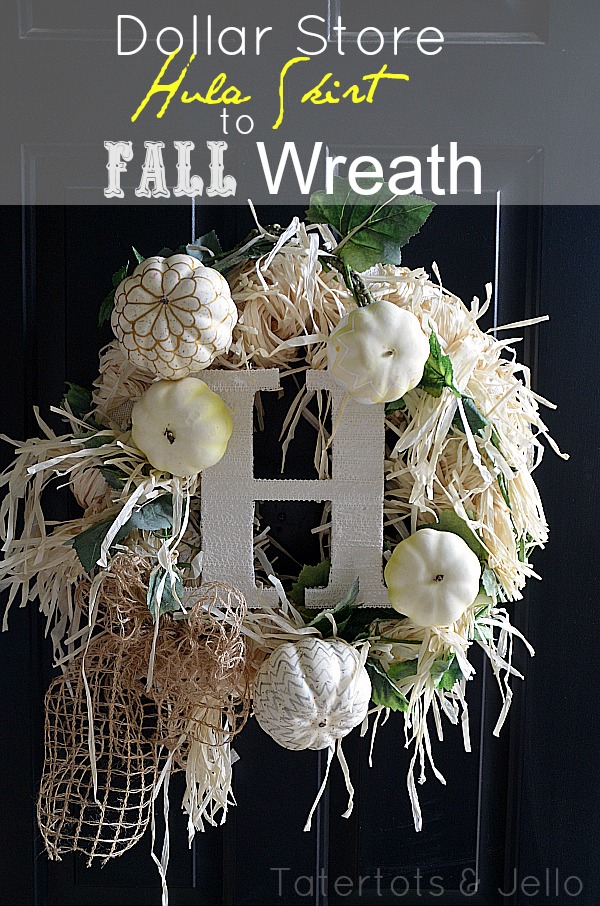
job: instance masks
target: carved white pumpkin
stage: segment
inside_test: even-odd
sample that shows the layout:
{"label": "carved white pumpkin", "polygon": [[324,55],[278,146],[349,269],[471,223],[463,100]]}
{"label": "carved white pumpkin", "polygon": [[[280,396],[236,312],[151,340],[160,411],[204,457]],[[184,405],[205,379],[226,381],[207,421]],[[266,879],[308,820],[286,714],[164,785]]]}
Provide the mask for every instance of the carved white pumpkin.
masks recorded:
{"label": "carved white pumpkin", "polygon": [[209,388],[205,382],[192,376],[178,381],[161,380],[151,385],[132,408],[132,439],[154,468],[179,476],[188,476],[196,474],[219,461],[225,453],[233,427],[230,411],[220,396]]}
{"label": "carved white pumpkin", "polygon": [[394,550],[385,568],[385,577],[391,606],[421,626],[447,626],[458,620],[475,599],[479,592],[481,568],[479,559],[462,538],[454,533],[428,528],[424,528],[400,542]]}
{"label": "carved white pumpkin", "polygon": [[371,694],[371,682],[357,650],[342,640],[324,640],[314,637],[308,637],[297,642],[283,643],[263,662],[256,675],[254,691],[254,712],[260,726],[282,747],[294,750],[310,749],[317,750],[331,747],[364,720],[368,710]]}
{"label": "carved white pumpkin", "polygon": [[372,404],[397,400],[420,382],[430,352],[429,343],[415,315],[386,300],[379,300],[369,305],[353,310],[344,317],[330,335],[328,342],[328,367],[334,378],[347,389],[348,393],[358,402]]}
{"label": "carved white pumpkin", "polygon": [[138,367],[168,379],[178,379],[208,367],[217,356],[228,351],[231,341],[233,328],[237,321],[237,310],[225,278],[215,270],[204,266],[194,257],[182,253],[167,258],[153,256],[140,263],[130,277],[125,278],[117,288],[111,322],[113,330],[125,355]]}

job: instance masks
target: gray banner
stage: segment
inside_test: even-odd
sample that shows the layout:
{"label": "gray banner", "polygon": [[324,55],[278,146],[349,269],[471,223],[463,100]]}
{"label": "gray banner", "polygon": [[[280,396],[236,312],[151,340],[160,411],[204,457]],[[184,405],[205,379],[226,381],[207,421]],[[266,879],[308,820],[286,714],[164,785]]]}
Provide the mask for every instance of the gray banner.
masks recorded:
{"label": "gray banner", "polygon": [[386,189],[401,201],[409,191],[442,203],[575,204],[595,204],[600,198],[597,40],[600,36],[600,4],[595,0],[308,0],[294,4],[268,0],[258,5],[228,0],[150,4],[141,0],[90,2],[83,0],[14,0],[17,15],[8,15],[2,33],[3,129],[1,201],[6,204],[99,204],[214,203],[301,204],[338,174],[348,177],[355,192],[366,197]]}

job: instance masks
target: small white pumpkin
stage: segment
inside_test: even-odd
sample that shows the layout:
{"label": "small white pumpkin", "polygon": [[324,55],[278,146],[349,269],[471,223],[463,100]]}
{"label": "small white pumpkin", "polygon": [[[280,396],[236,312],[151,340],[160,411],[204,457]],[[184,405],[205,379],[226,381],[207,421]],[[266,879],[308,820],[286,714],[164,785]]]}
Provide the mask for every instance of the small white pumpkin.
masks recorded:
{"label": "small white pumpkin", "polygon": [[429,343],[415,315],[386,300],[379,300],[367,306],[356,309],[347,314],[332,332],[328,341],[328,367],[334,378],[347,389],[348,393],[358,402],[372,404],[397,400],[418,384],[423,375],[424,367],[430,352]]}
{"label": "small white pumpkin", "polygon": [[132,439],[154,468],[182,477],[196,474],[218,462],[224,455],[233,427],[231,413],[222,398],[208,387],[205,382],[196,378],[188,377],[178,381],[162,380],[152,384],[134,405],[132,412]]}
{"label": "small white pumpkin", "polygon": [[428,528],[424,528],[400,542],[394,550],[385,568],[385,577],[391,606],[420,626],[447,626],[458,620],[479,594],[481,568],[479,559],[462,538],[454,533]]}
{"label": "small white pumpkin", "polygon": [[208,367],[217,356],[228,351],[231,342],[233,328],[237,321],[237,309],[232,299],[228,283],[220,273],[201,264],[199,260],[189,255],[179,254],[164,258],[156,255],[141,262],[130,277],[125,278],[116,289],[111,325],[124,353],[137,367],[168,379],[178,379]]}
{"label": "small white pumpkin", "polygon": [[371,696],[371,682],[357,650],[340,639],[324,640],[314,637],[308,637],[297,642],[288,642],[280,645],[263,663],[256,674],[253,699],[255,715],[260,726],[282,747],[293,750],[313,749],[319,750],[331,747],[363,721],[367,713]]}

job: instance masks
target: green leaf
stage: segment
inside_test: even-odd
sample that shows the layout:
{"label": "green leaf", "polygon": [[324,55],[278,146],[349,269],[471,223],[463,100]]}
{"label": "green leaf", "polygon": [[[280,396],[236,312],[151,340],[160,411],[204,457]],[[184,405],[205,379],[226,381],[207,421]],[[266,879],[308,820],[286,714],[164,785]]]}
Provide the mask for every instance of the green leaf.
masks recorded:
{"label": "green leaf", "polygon": [[494,600],[496,599],[498,581],[494,571],[487,566],[483,571],[481,579],[481,582],[486,595]]}
{"label": "green leaf", "polygon": [[[159,567],[151,573],[147,594],[147,605],[155,623],[157,616],[161,616],[166,613],[181,610],[181,603],[183,596],[183,583],[180,575],[175,573],[176,577],[173,589],[168,572],[163,567]],[[164,583],[159,601],[158,597],[160,585],[164,578]]]}
{"label": "green leaf", "polygon": [[389,264],[401,264],[401,249],[421,228],[435,205],[426,199],[415,196],[402,196],[402,201],[385,186],[365,201],[365,196],[352,191],[348,179],[333,176],[333,193],[328,194],[322,189],[311,196],[306,218],[309,223],[326,223],[331,225],[342,238],[334,252],[349,266],[360,272],[364,271],[378,263]]}
{"label": "green leaf", "polygon": [[[473,434],[481,433],[489,423],[488,419],[479,411],[473,399],[466,396],[462,396],[462,402],[467,422]],[[457,411],[452,424],[459,430],[464,432],[464,426],[460,411]]]}
{"label": "green leaf", "polygon": [[438,522],[421,526],[421,528],[431,528],[437,530],[451,532],[460,536],[477,556],[482,563],[487,562],[487,553],[477,536],[471,529],[468,524],[451,509],[441,511],[438,515]]}
{"label": "green leaf", "polygon": [[138,264],[142,263],[145,259],[146,260],[144,256],[134,247],[132,247],[132,250]]}
{"label": "green leaf", "polygon": [[297,579],[292,586],[289,596],[290,600],[299,607],[303,607],[305,602],[304,597],[305,588],[326,587],[329,579],[330,565],[330,561],[326,559],[316,565],[304,565]]}
{"label": "green leaf", "polygon": [[249,248],[244,251],[241,250],[245,243],[241,243],[221,260],[211,262],[211,267],[222,273],[225,273],[235,267],[249,260],[255,260],[269,253],[275,245],[277,241],[267,237],[258,238],[259,234],[257,232],[257,241]]}
{"label": "green leaf", "polygon": [[406,409],[406,404],[402,398],[387,403],[385,407],[385,413],[389,414],[399,410],[403,410]]}
{"label": "green leaf", "polygon": [[[129,519],[119,530],[112,544],[120,543],[134,529],[149,531],[157,531],[172,528],[172,498],[171,494],[165,494],[134,511]],[[101,546],[114,520],[109,520],[91,527],[75,537],[72,542],[82,565],[88,574],[94,569],[101,554]]]}
{"label": "green leaf", "polygon": [[511,500],[507,481],[505,475],[500,471],[497,477],[499,487],[504,500],[507,505],[509,509],[512,509]]}
{"label": "green leaf", "polygon": [[[101,555],[101,546],[114,520],[110,520],[97,524],[85,530],[74,538],[72,542],[73,546],[82,565],[86,572],[91,573]],[[126,523],[119,531],[113,543],[118,543],[125,538],[129,531]]]}
{"label": "green leaf", "polygon": [[456,658],[453,654],[450,658],[440,659],[434,662],[431,668],[431,675],[437,688],[441,688],[447,691],[451,691],[457,681],[460,681],[463,675]]}
{"label": "green leaf", "polygon": [[[497,478],[498,484],[502,495],[509,509],[512,509],[508,483],[505,476],[502,472],[499,472]],[[501,452],[501,443],[500,438],[496,430],[493,427],[491,434],[491,441],[494,447]]]}
{"label": "green leaf", "polygon": [[349,619],[343,630],[338,633],[340,637],[349,642],[353,642],[362,639],[366,639],[370,636],[369,628],[375,620],[382,620],[399,619],[398,613],[391,608],[381,608],[360,606],[353,608]]}
{"label": "green leaf", "polygon": [[217,235],[215,231],[211,230],[197,239],[190,245],[186,247],[186,253],[205,263],[209,264],[216,257],[222,255],[223,251]]}
{"label": "green leaf", "polygon": [[425,366],[423,376],[418,386],[435,398],[439,398],[446,386],[458,397],[462,396],[454,385],[452,364],[449,355],[443,355],[438,337],[432,329],[429,339],[430,347],[430,354]]}
{"label": "green leaf", "polygon": [[379,663],[373,658],[368,657],[365,666],[371,680],[372,686],[372,693],[371,698],[374,703],[390,709],[394,711],[408,711],[408,701],[401,691]]}
{"label": "green leaf", "polygon": [[393,681],[397,681],[411,676],[416,675],[418,667],[418,658],[416,658],[411,660],[396,662],[390,665],[388,669],[388,677]]}
{"label": "green leaf", "polygon": [[66,382],[67,391],[63,397],[60,407],[64,408],[67,403],[72,412],[76,417],[81,419],[90,412],[92,405],[92,394],[89,390],[74,383]]}
{"label": "green leaf", "polygon": [[134,511],[126,524],[129,532],[135,529],[146,531],[154,532],[171,528],[173,520],[173,507],[171,494],[164,494],[157,498],[148,502],[140,508]]}
{"label": "green leaf", "polygon": [[99,326],[102,327],[104,323],[110,319],[114,305],[114,301],[116,289],[126,276],[129,267],[129,263],[124,265],[112,275],[112,288],[102,301],[99,313]]}
{"label": "green leaf", "polygon": [[359,587],[358,577],[343,598],[335,607],[320,611],[307,625],[316,628],[321,634],[324,639],[333,636],[333,622],[325,615],[330,614],[334,619],[337,629],[336,635],[339,636],[343,631],[348,623],[358,595]]}
{"label": "green leaf", "polygon": [[127,274],[129,266],[129,262],[117,270],[112,276],[112,286],[116,289],[125,278]]}
{"label": "green leaf", "polygon": [[125,486],[127,478],[126,474],[116,467],[110,466],[100,466],[99,469],[109,487],[115,490],[122,490]]}

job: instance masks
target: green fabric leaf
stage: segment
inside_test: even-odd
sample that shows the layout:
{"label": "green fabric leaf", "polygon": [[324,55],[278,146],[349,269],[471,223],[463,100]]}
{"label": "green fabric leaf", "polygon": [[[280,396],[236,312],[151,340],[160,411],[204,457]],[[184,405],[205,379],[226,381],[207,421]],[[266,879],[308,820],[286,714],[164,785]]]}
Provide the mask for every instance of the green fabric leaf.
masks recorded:
{"label": "green fabric leaf", "polygon": [[372,700],[376,705],[380,705],[395,711],[408,711],[408,702],[406,698],[380,664],[380,663],[373,658],[368,657],[365,666],[371,680],[372,686]]}
{"label": "green fabric leaf", "polygon": [[116,290],[122,281],[126,277],[129,266],[129,262],[117,270],[112,276],[112,285]]}
{"label": "green fabric leaf", "polygon": [[423,376],[418,386],[435,398],[439,398],[446,386],[458,397],[462,396],[454,385],[452,364],[449,355],[443,355],[438,337],[432,329],[429,339],[430,354],[425,366]]}
{"label": "green fabric leaf", "polygon": [[[119,530],[112,544],[117,544],[125,538],[134,529],[149,531],[155,531],[166,530],[172,527],[172,495],[166,494],[151,501],[132,513],[131,517]],[[75,537],[72,542],[83,568],[89,573],[94,569],[101,554],[101,546],[114,520],[109,520],[91,527]]]}
{"label": "green fabric leaf", "polygon": [[[113,523],[113,520],[108,520],[95,525],[85,530],[73,539],[72,544],[82,565],[86,572],[91,573],[101,555],[101,545]],[[118,543],[125,538],[129,531],[126,523],[119,531],[115,539],[114,544]]]}
{"label": "green fabric leaf", "polygon": [[[186,248],[187,254],[198,259],[209,266],[211,262],[217,256],[222,255],[223,251],[217,235],[215,231],[211,230],[194,241],[194,243]],[[197,248],[194,246],[202,246],[205,248]]]}
{"label": "green fabric leaf", "polygon": [[327,559],[316,565],[304,565],[297,579],[293,584],[291,590],[288,595],[291,601],[299,607],[303,607],[305,602],[304,592],[306,588],[326,587],[329,579],[330,565],[330,561]]}
{"label": "green fabric leaf", "polygon": [[[181,610],[181,602],[183,598],[183,583],[180,575],[177,572],[173,589],[168,572],[163,567],[159,567],[151,573],[147,594],[147,605],[155,623],[157,616],[161,616],[166,613]],[[165,581],[159,601],[158,597],[159,588],[164,577]]]}
{"label": "green fabric leaf", "polygon": [[505,475],[500,471],[497,477],[499,487],[503,498],[509,509],[512,509],[511,500],[507,481]]}
{"label": "green fabric leaf", "polygon": [[[489,423],[488,419],[479,411],[473,399],[466,396],[461,396],[467,422],[473,434],[481,433]],[[464,426],[460,411],[457,411],[452,424],[459,430],[464,432]]]}
{"label": "green fabric leaf", "polygon": [[[498,484],[503,497],[509,509],[512,509],[508,483],[505,475],[501,472],[499,472],[497,478]],[[501,452],[501,443],[500,438],[496,430],[493,427],[491,434],[491,441],[494,447]]]}
{"label": "green fabric leaf", "polygon": [[398,619],[399,615],[395,610],[389,608],[361,606],[353,608],[349,619],[342,631],[339,631],[339,636],[348,642],[352,642],[369,638],[369,629],[374,620],[383,620]]}
{"label": "green fabric leaf", "polygon": [[342,238],[335,252],[347,265],[360,272],[364,271],[378,263],[398,265],[401,261],[400,249],[420,230],[435,205],[426,199],[415,196],[395,196],[387,187],[383,187],[365,203],[365,197],[351,190],[348,179],[334,176],[332,195],[320,190],[311,196],[306,218],[309,223],[326,223],[331,225]]}
{"label": "green fabric leaf", "polygon": [[321,634],[323,638],[328,638],[333,636],[333,624],[326,614],[330,614],[335,621],[338,636],[346,628],[352,613],[353,608],[355,604],[359,589],[359,581],[358,577],[343,598],[335,607],[320,611],[307,625],[316,628]]}
{"label": "green fabric leaf", "polygon": [[173,507],[171,494],[164,494],[157,498],[148,502],[138,509],[134,510],[130,518],[126,524],[129,532],[135,529],[154,532],[171,528],[173,520]]}
{"label": "green fabric leaf", "polygon": [[490,626],[475,623],[474,632],[474,636],[473,636],[476,641],[488,641],[492,639],[493,635],[493,632]]}
{"label": "green fabric leaf", "polygon": [[66,382],[67,390],[60,405],[63,409],[67,403],[71,410],[76,417],[81,419],[90,412],[92,405],[92,393],[86,388],[71,382]]}
{"label": "green fabric leaf", "polygon": [[437,530],[451,532],[460,536],[477,556],[482,563],[487,562],[487,553],[476,535],[462,518],[458,516],[454,510],[449,509],[438,512],[438,522],[422,526],[419,528],[431,528]]}
{"label": "green fabric leaf", "polygon": [[124,265],[112,275],[112,288],[102,301],[99,313],[99,326],[102,327],[104,323],[110,319],[114,305],[114,301],[116,289],[126,276],[129,268],[129,263]]}
{"label": "green fabric leaf", "polygon": [[437,688],[441,688],[447,691],[451,691],[457,681],[462,678],[462,672],[455,656],[453,654],[451,657],[435,661],[431,668],[431,675]]}
{"label": "green fabric leaf", "polygon": [[388,669],[388,677],[393,681],[397,681],[411,676],[416,675],[418,667],[418,658],[415,659],[392,663]]}
{"label": "green fabric leaf", "polygon": [[483,571],[481,579],[482,585],[486,595],[494,600],[496,599],[498,581],[494,571],[487,566]]}
{"label": "green fabric leaf", "polygon": [[100,466],[99,469],[109,487],[115,490],[122,490],[125,486],[127,478],[126,474],[122,472],[118,468],[110,466]]}
{"label": "green fabric leaf", "polygon": [[385,413],[389,414],[399,410],[406,410],[406,404],[403,398],[400,399],[393,401],[387,403],[385,407]]}

